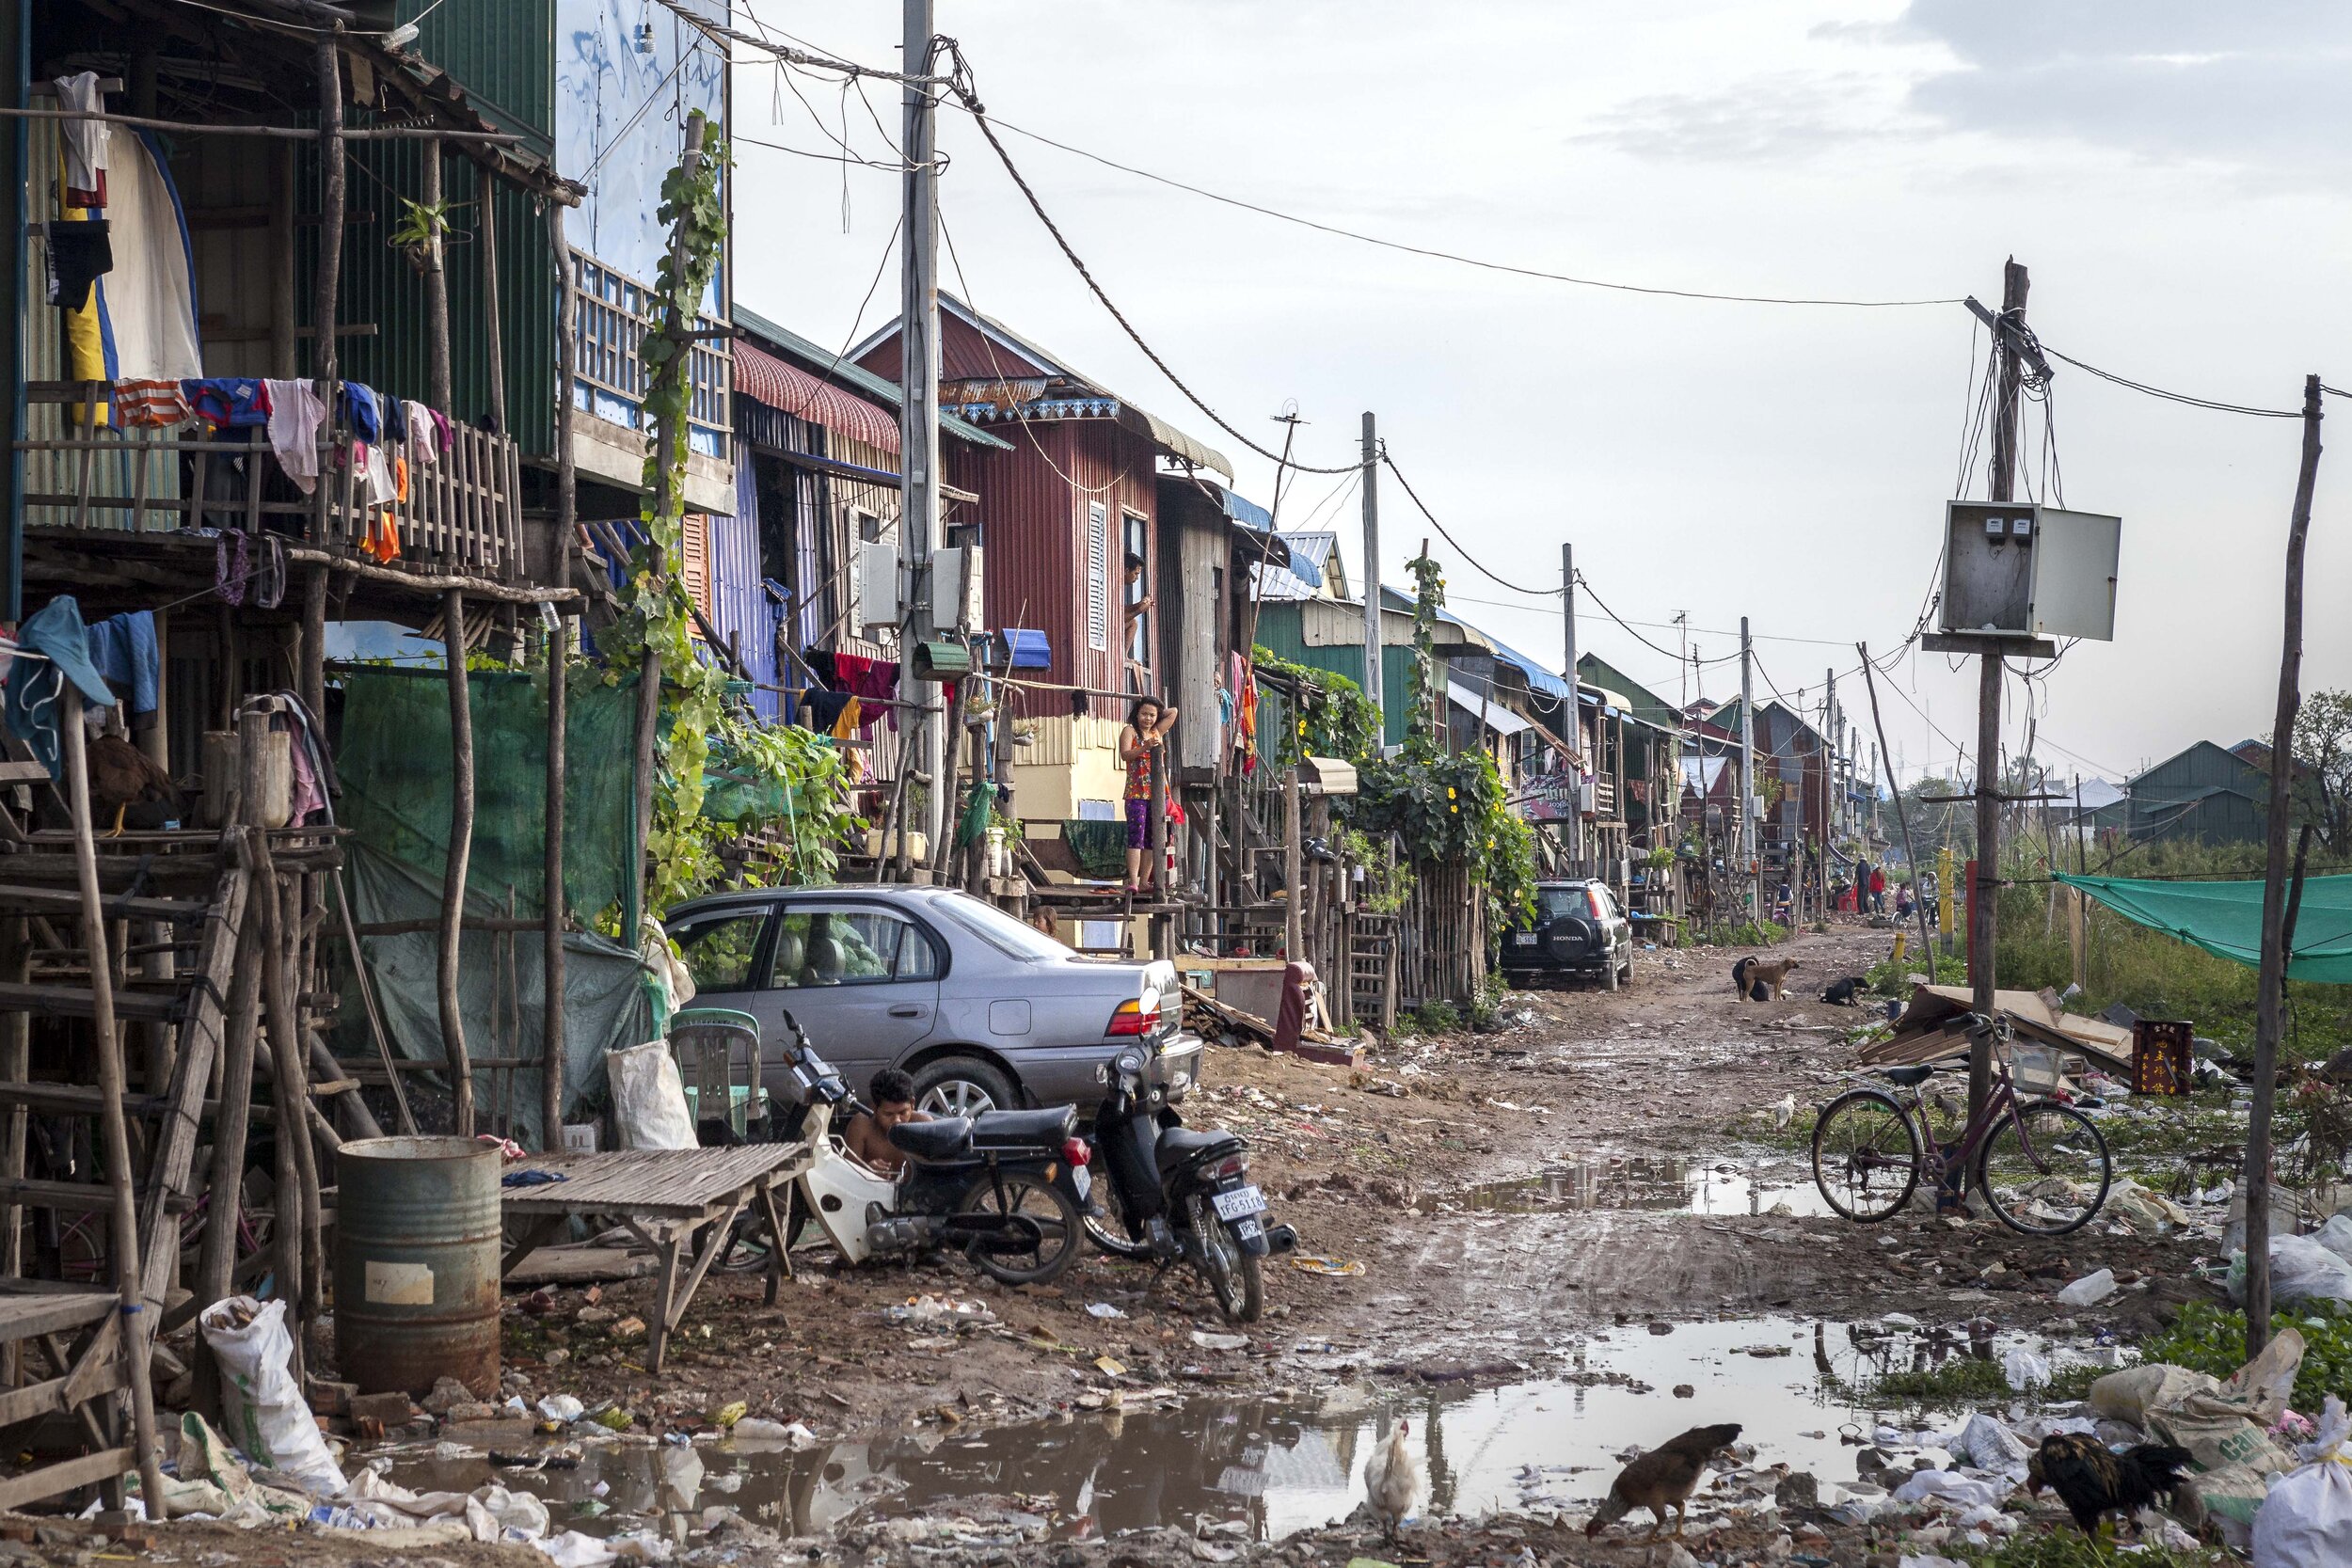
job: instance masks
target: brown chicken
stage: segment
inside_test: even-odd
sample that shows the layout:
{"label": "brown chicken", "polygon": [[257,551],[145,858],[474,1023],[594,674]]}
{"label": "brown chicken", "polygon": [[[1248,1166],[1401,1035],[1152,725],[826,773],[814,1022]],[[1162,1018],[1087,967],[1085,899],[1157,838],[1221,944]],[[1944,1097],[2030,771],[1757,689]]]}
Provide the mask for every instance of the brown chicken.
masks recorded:
{"label": "brown chicken", "polygon": [[1674,1535],[1682,1533],[1686,1502],[1714,1456],[1740,1438],[1741,1425],[1730,1423],[1692,1429],[1629,1462],[1616,1477],[1608,1497],[1586,1528],[1588,1538],[1620,1519],[1635,1506],[1649,1508],[1655,1516],[1650,1535],[1655,1536],[1663,1528],[1669,1508],[1675,1513]]}
{"label": "brown chicken", "polygon": [[168,774],[130,741],[118,736],[103,735],[88,740],[86,756],[92,821],[111,818],[110,836],[119,836],[129,806],[138,803],[160,803],[170,807],[175,816],[184,809],[183,794]]}
{"label": "brown chicken", "polygon": [[2171,1492],[2194,1463],[2188,1449],[2167,1445],[2138,1444],[2116,1454],[2094,1436],[2054,1433],[2046,1436],[2028,1463],[2027,1492],[2036,1497],[2045,1483],[2057,1493],[2085,1534],[2097,1535],[2105,1515],[2113,1512],[2131,1515]]}

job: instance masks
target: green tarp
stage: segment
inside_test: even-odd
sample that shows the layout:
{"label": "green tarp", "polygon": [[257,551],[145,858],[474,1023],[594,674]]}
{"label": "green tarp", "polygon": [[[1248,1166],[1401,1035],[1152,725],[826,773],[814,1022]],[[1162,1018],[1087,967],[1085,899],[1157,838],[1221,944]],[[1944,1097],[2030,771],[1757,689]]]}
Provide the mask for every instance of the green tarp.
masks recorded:
{"label": "green tarp", "polygon": [[[2058,874],[2057,881],[2078,889],[2129,919],[2180,939],[2220,958],[2250,967],[2260,966],[2263,880],[2196,881],[2118,879]],[[2299,902],[2288,977],[2294,980],[2352,985],[2352,875],[2307,877]]]}
{"label": "green tarp", "polygon": [[[367,668],[342,673],[339,818],[352,831],[347,875],[356,919],[362,925],[428,922],[438,916],[450,820],[452,758],[445,672]],[[526,673],[474,671],[468,679],[476,763],[476,808],[465,901],[469,918],[536,917],[543,909],[547,703],[544,679]],[[564,865],[565,898],[576,928],[622,900],[628,891],[630,787],[636,702],[634,678],[613,686],[576,675],[567,693]],[[603,1052],[656,1037],[641,962],[634,953],[596,933],[576,929],[565,939],[566,1108],[596,1099],[603,1080]],[[544,1061],[543,943],[538,932],[466,931],[462,937],[459,1000],[469,1053],[476,1061]],[[445,1061],[437,997],[437,933],[431,929],[361,939],[394,1050],[412,1060]],[[534,1141],[540,1122],[539,1071],[478,1068],[475,1095],[487,1122],[512,1121],[517,1135]],[[361,1007],[353,994],[341,1017],[335,1049],[342,1055],[373,1055]]]}
{"label": "green tarp", "polygon": [[[440,670],[358,669],[344,673],[342,738],[336,761],[344,791],[338,815],[361,845],[389,859],[429,873],[437,884],[445,861],[451,812],[451,755],[448,685]],[[547,706],[544,678],[528,673],[476,671],[468,679],[474,747],[476,811],[468,878],[468,896],[501,911],[511,888],[519,916],[541,913],[544,862]],[[569,912],[582,926],[623,899],[628,892],[636,681],[632,675],[612,686],[576,673],[566,694],[564,881]]]}

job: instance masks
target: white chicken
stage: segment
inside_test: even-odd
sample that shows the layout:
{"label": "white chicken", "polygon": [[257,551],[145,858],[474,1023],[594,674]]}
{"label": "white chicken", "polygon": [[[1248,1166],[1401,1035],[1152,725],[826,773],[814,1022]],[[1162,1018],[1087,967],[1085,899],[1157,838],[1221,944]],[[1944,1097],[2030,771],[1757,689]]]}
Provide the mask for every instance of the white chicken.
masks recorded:
{"label": "white chicken", "polygon": [[1770,1107],[1775,1131],[1787,1130],[1792,1119],[1796,1109],[1796,1101],[1792,1091]]}
{"label": "white chicken", "polygon": [[1401,1418],[1394,1422],[1388,1436],[1371,1454],[1364,1471],[1369,1510],[1390,1541],[1395,1541],[1401,1522],[1412,1513],[1422,1493],[1422,1481],[1420,1468],[1406,1443],[1408,1423]]}

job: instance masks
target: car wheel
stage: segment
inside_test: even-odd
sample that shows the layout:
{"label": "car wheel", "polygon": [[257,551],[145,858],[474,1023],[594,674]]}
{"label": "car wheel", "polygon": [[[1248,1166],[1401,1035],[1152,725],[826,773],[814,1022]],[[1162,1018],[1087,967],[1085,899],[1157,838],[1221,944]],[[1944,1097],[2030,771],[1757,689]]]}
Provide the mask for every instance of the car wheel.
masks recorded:
{"label": "car wheel", "polygon": [[972,1117],[993,1110],[1012,1108],[1018,1104],[1012,1086],[1003,1072],[987,1063],[970,1056],[953,1055],[934,1059],[914,1074],[916,1109],[935,1117]]}
{"label": "car wheel", "polygon": [[1607,992],[1615,992],[1619,988],[1619,978],[1618,970],[1613,959],[1606,962],[1600,977],[1600,989]]}

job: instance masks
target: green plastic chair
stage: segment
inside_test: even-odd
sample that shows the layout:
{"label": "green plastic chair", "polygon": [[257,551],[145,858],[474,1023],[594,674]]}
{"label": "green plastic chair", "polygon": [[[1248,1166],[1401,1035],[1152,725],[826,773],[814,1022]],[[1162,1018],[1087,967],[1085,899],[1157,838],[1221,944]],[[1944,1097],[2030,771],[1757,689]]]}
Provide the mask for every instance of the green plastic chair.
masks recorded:
{"label": "green plastic chair", "polygon": [[760,1071],[761,1030],[757,1020],[746,1012],[722,1007],[689,1007],[672,1017],[667,1039],[695,1121],[723,1120],[739,1138],[749,1136],[749,1124],[767,1116],[766,1098]]}

